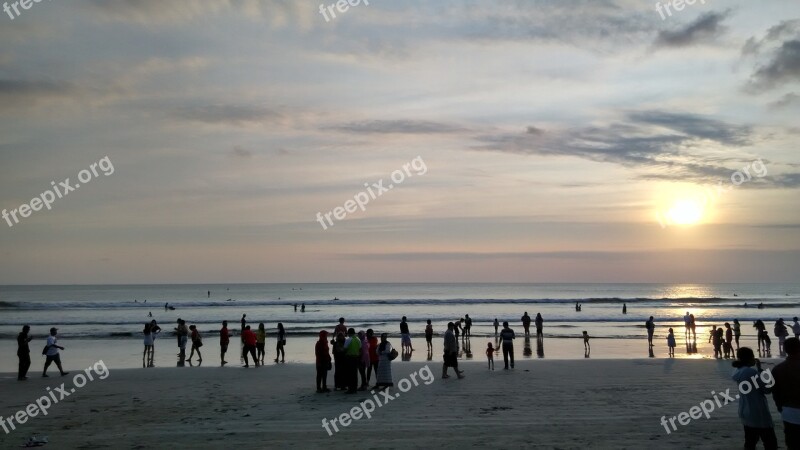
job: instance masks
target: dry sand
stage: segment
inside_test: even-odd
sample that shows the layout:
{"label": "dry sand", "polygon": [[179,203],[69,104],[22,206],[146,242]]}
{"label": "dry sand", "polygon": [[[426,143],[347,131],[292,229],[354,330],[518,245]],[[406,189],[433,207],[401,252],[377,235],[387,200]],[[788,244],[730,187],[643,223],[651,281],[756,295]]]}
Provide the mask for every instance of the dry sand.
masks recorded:
{"label": "dry sand", "polygon": [[[422,383],[372,413],[372,419],[361,418],[331,437],[322,426],[322,418],[333,419],[372,395],[365,391],[353,396],[338,392],[315,394],[313,365],[268,365],[259,369],[232,367],[113,369],[105,380],[94,380],[51,408],[47,417],[37,416],[7,435],[0,428],[0,448],[16,448],[31,434],[48,435],[51,449],[142,448],[354,448],[630,448],[739,448],[743,443],[743,432],[737,416],[737,404],[728,404],[713,412],[710,419],[700,418],[668,435],[660,422],[661,415],[674,416],[711,397],[710,392],[732,388],[730,361],[649,359],[639,360],[537,360],[519,361],[514,371],[502,371],[502,359],[493,373],[477,362],[461,364],[467,378],[440,380],[441,362],[428,363],[437,380],[429,385]],[[0,415],[7,418],[65,380],[69,389],[73,375],[41,379],[35,369],[27,382],[17,382],[13,373],[0,377]],[[396,362],[393,366],[395,383],[427,364],[415,362]],[[779,441],[783,441],[782,426],[770,398]]]}

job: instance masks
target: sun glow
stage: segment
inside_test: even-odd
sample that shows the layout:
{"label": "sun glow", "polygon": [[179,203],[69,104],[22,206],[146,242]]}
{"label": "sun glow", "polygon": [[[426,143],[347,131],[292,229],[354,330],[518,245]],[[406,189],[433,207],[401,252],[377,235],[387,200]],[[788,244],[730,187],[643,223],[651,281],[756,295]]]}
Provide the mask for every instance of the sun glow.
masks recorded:
{"label": "sun glow", "polygon": [[699,223],[703,220],[704,206],[700,201],[692,199],[688,200],[684,199],[676,201],[673,205],[667,212],[667,217],[673,224],[682,225],[694,225]]}

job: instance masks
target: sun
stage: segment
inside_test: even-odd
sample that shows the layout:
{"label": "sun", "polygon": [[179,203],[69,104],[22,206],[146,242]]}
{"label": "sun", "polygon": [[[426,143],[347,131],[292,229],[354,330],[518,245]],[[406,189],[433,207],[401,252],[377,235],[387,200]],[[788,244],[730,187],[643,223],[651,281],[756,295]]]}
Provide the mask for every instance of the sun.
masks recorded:
{"label": "sun", "polygon": [[677,200],[667,212],[666,216],[671,223],[678,225],[694,225],[698,224],[702,221],[704,212],[704,206],[700,201],[692,199],[683,199],[681,200]]}

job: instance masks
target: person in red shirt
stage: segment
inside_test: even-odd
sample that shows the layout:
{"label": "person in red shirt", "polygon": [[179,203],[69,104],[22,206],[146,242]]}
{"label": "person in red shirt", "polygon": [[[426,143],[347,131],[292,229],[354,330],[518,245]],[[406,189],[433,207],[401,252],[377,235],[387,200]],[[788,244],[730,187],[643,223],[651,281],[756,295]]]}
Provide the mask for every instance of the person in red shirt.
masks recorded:
{"label": "person in red shirt", "polygon": [[249,366],[248,354],[252,356],[256,367],[259,367],[259,362],[256,356],[256,350],[257,338],[256,334],[252,331],[250,326],[248,324],[244,330],[242,334],[242,338],[244,342],[244,349],[243,356],[245,364],[245,368],[248,368]]}
{"label": "person in red shirt", "polygon": [[228,363],[225,360],[225,354],[227,351],[230,340],[230,335],[227,327],[228,323],[227,321],[223,321],[222,325],[223,325],[220,331],[220,336],[221,358],[221,365],[223,366]]}
{"label": "person in red shirt", "polygon": [[377,370],[379,359],[378,352],[377,354],[378,346],[378,338],[374,335],[374,331],[371,329],[367,329],[367,340],[369,344],[369,353],[370,365],[367,369],[367,383],[371,382],[370,381],[372,372],[374,371],[377,380]]}

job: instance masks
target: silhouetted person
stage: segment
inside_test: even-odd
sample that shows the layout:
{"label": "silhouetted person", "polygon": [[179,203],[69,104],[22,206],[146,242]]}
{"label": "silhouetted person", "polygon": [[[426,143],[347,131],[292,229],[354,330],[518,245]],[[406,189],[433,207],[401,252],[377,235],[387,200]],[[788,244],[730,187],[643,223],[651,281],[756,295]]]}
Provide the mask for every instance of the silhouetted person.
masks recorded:
{"label": "silhouetted person", "polygon": [[540,313],[537,313],[535,320],[537,339],[539,339],[543,338],[543,319]]}
{"label": "silhouetted person", "polygon": [[400,326],[401,338],[401,352],[408,352],[413,351],[408,323],[407,324],[407,319],[404,315],[401,320]]}
{"label": "silhouetted person", "polygon": [[495,318],[494,321],[495,336],[499,335],[498,334],[499,322],[497,318]]}
{"label": "silhouetted person", "polygon": [[627,308],[626,303],[623,303],[622,313],[625,314],[627,314]]}
{"label": "silhouetted person", "polygon": [[741,334],[741,326],[738,320],[739,319],[734,319],[733,322],[733,330],[734,338],[736,345],[736,350],[740,349],[739,348],[739,342]]}
{"label": "silhouetted person", "polygon": [[762,350],[764,344],[762,331],[765,331],[766,327],[762,320],[758,320],[754,322],[753,327],[756,328],[757,332],[757,336],[758,342],[757,346],[759,351]]}
{"label": "silhouetted person", "polygon": [[785,341],[784,346],[787,356],[785,360],[772,369],[772,375],[774,379],[774,384],[772,388],[773,398],[783,421],[786,447],[791,450],[800,448],[800,382],[800,343],[799,338],[790,338]]}
{"label": "silhouetted person", "polygon": [[338,336],[340,333],[345,336],[347,335],[347,328],[345,324],[345,319],[341,316],[338,321],[338,325],[335,326],[334,332],[334,336]]}
{"label": "silhouetted person", "polygon": [[452,367],[456,373],[459,379],[463,378],[462,371],[459,371],[458,366],[458,341],[455,332],[455,326],[454,322],[449,322],[447,331],[444,334],[444,349],[443,360],[444,358],[443,366],[442,379],[449,378],[447,374],[448,368]]}
{"label": "silhouetted person", "polygon": [[737,360],[732,363],[733,367],[737,369],[732,376],[733,380],[740,384],[746,384],[750,387],[747,394],[740,387],[738,414],[743,425],[745,437],[744,449],[755,449],[758,441],[762,439],[765,449],[777,449],[777,440],[774,430],[774,426],[765,395],[771,390],[764,380],[760,363],[755,357],[751,348],[743,347],[737,351]]}
{"label": "silhouetted person", "polygon": [[302,303],[301,308],[301,312],[305,312],[305,305],[306,304]]}
{"label": "silhouetted person", "polygon": [[508,322],[503,322],[503,330],[499,333],[502,340],[502,347],[504,362],[504,370],[509,370],[509,358],[510,360],[510,367],[514,369],[514,363],[513,340],[515,339],[515,335],[513,331],[509,327]]}
{"label": "silhouetted person", "polygon": [[19,359],[18,376],[18,381],[28,380],[27,374],[31,364],[29,343],[32,339],[32,337],[28,335],[30,328],[28,325],[24,325],[21,332],[18,336],[17,339],[18,346],[17,355]]}
{"label": "silhouetted person", "polygon": [[651,315],[649,319],[646,323],[646,327],[648,336],[648,343],[650,347],[654,346],[652,341],[655,328],[653,315],[652,317]]}
{"label": "silhouetted person", "polygon": [[[522,317],[521,320],[523,325],[524,331],[525,336],[529,336],[530,334],[529,328],[531,323],[531,319],[527,312],[527,310]],[[507,327],[507,322],[504,322],[504,327]]]}
{"label": "silhouetted person", "polygon": [[465,337],[469,337],[471,336],[471,332],[472,320],[467,313],[465,316],[465,322],[464,335]]}
{"label": "silhouetted person", "polygon": [[425,331],[425,339],[426,337],[427,348],[428,352],[432,352],[433,349],[432,344],[433,334],[433,330],[432,323],[430,319],[428,319]]}

